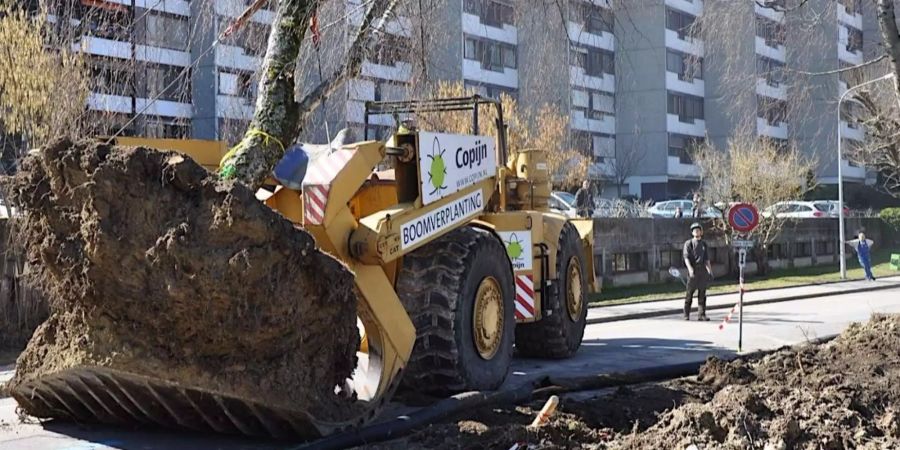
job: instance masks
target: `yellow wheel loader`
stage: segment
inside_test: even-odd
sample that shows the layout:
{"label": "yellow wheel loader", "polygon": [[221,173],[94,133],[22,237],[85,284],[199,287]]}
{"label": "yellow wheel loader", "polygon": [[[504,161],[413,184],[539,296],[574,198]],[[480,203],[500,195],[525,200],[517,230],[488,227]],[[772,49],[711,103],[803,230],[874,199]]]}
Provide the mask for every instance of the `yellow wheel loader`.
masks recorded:
{"label": "yellow wheel loader", "polygon": [[[211,431],[311,438],[359,425],[373,418],[399,385],[418,392],[441,395],[468,390],[498,389],[507,375],[515,347],[520,355],[542,358],[567,358],[579,350],[586,322],[587,294],[599,290],[593,262],[593,221],[571,220],[548,210],[551,189],[549,168],[543,148],[509,153],[500,102],[476,96],[441,100],[366,103],[366,123],[370,116],[472,111],[472,135],[447,134],[401,127],[385,142],[368,140],[325,152],[310,161],[300,190],[274,185],[256,196],[314,236],[320,247],[345,263],[354,274],[359,299],[358,320],[363,338],[355,373],[345,386],[355,392],[361,408],[348,418],[321,417],[299,405],[295,411],[274,408],[220,392],[183,388],[132,374],[109,373],[81,376],[80,381],[48,383],[50,394],[27,401],[54,403],[53,397],[67,400],[67,409],[81,419],[104,417],[103,411],[128,410],[136,421]],[[201,162],[222,148],[166,142],[161,147],[185,150]],[[497,136],[479,135],[479,111],[495,107]],[[121,144],[154,146],[151,141],[122,139]],[[394,169],[375,172],[387,160]]]}

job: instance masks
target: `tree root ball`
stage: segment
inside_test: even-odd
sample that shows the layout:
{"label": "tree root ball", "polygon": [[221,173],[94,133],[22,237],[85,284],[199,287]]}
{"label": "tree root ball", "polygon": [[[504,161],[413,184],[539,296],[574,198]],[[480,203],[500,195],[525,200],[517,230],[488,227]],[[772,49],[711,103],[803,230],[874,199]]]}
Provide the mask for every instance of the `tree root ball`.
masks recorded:
{"label": "tree root ball", "polygon": [[18,174],[3,181],[15,203],[25,211],[17,239],[23,241],[34,270],[30,275],[51,300],[51,317],[36,332],[18,362],[17,372],[10,387],[79,365],[106,367],[294,408],[315,409],[324,417],[345,403],[333,393],[352,373],[359,343],[353,275],[341,262],[317,249],[313,237],[261,203],[244,186],[221,180],[184,155],[143,148],[123,148],[87,141],[59,140],[24,159]]}

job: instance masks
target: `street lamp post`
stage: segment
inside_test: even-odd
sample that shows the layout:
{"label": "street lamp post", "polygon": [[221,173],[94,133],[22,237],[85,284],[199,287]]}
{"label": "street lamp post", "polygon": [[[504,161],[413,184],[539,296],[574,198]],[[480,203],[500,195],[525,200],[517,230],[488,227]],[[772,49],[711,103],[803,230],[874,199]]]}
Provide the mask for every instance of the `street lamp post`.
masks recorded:
{"label": "street lamp post", "polygon": [[838,118],[837,125],[837,152],[838,156],[837,161],[838,169],[837,173],[838,181],[838,205],[839,227],[838,243],[840,258],[840,271],[841,279],[846,279],[846,258],[844,237],[845,233],[844,206],[843,191],[843,158],[841,128],[841,106],[846,96],[852,92],[870,84],[880,81],[891,79],[895,77],[894,72],[849,88],[841,94],[838,104],[837,113]]}

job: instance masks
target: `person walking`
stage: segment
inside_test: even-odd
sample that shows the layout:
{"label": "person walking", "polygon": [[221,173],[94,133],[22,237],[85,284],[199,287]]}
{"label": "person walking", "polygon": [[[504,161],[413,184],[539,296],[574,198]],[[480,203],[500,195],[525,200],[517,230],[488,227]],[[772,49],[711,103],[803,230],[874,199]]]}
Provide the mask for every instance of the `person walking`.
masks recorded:
{"label": "person walking", "polygon": [[857,235],[857,239],[847,241],[847,244],[854,248],[857,254],[860,265],[864,268],[866,279],[871,281],[875,281],[875,278],[871,270],[871,248],[874,243],[872,239],[867,239],[864,230],[860,230]]}
{"label": "person walking", "polygon": [[701,218],[701,197],[699,192],[695,192],[693,196],[692,203],[692,217],[696,219]]}
{"label": "person walking", "polygon": [[581,188],[577,190],[575,195],[577,216],[582,217],[592,217],[593,195],[590,189],[590,181],[584,180]]}
{"label": "person walking", "polygon": [[686,241],[683,248],[683,258],[688,271],[689,277],[686,287],[686,292],[684,310],[684,319],[689,321],[694,292],[697,291],[699,321],[710,321],[705,313],[706,307],[706,291],[713,274],[706,243],[703,239],[703,227],[698,223],[694,223],[690,226],[692,238]]}
{"label": "person walking", "polygon": [[676,207],[674,217],[675,219],[679,219],[683,218],[683,211],[681,207]]}

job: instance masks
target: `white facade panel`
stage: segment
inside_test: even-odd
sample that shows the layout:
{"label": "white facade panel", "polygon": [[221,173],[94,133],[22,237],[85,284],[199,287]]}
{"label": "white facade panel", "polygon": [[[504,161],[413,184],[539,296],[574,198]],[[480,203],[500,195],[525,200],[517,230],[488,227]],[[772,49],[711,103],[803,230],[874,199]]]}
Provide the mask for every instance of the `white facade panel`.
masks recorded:
{"label": "white facade panel", "polygon": [[249,120],[253,118],[254,108],[253,103],[244,97],[222,95],[218,95],[216,101],[217,116],[223,118],[232,119]]}
{"label": "white facade panel", "polygon": [[861,126],[853,127],[850,126],[847,121],[841,120],[840,123],[841,130],[841,134],[842,138],[850,139],[857,141],[865,141],[865,133]]}
{"label": "white facade panel", "polygon": [[667,157],[668,173],[669,176],[690,178],[699,177],[700,172],[698,166],[691,164],[683,164],[678,157],[669,156]]}
{"label": "white facade panel", "polygon": [[94,55],[102,56],[125,59],[131,59],[131,43],[90,36],[83,36],[78,43],[73,44],[73,51],[80,51]]}
{"label": "white facade panel", "polygon": [[787,88],[785,84],[782,84],[776,87],[769,84],[762,78],[757,78],[756,94],[765,96],[782,100],[787,100]]}
{"label": "white facade panel", "polygon": [[574,86],[603,91],[611,93],[615,93],[615,75],[605,74],[601,77],[593,76],[585,74],[584,69],[576,66],[570,66],[570,84]]}
{"label": "white facade panel", "polygon": [[673,114],[667,114],[667,131],[669,132],[700,137],[704,137],[706,133],[706,127],[705,120],[699,119],[695,120],[694,123],[687,123],[679,121],[678,116]]}
{"label": "white facade panel", "polygon": [[857,29],[862,30],[863,28],[863,18],[861,14],[849,13],[842,4],[837,4],[836,6],[838,18],[838,22],[846,24],[852,26]]}
{"label": "white facade panel", "polygon": [[702,0],[665,0],[666,5],[674,8],[691,14],[695,16],[701,16],[703,9],[703,4]]}
{"label": "white facade panel", "polygon": [[758,55],[767,57],[785,63],[787,54],[785,46],[781,45],[774,47],[769,46],[763,38],[755,35],[755,50]]}
{"label": "white facade panel", "polygon": [[161,64],[185,67],[189,66],[191,62],[190,54],[186,52],[143,45],[137,45],[135,49],[135,55],[138,60]]}
{"label": "white facade panel", "polygon": [[614,116],[605,116],[601,119],[594,119],[585,117],[584,111],[571,111],[570,116],[570,123],[572,128],[577,130],[597,132],[614,135],[616,131],[616,120]]}
{"label": "white facade panel", "polygon": [[514,45],[517,45],[517,28],[513,26],[504,24],[503,28],[499,28],[481,23],[479,16],[464,12],[462,15],[462,25],[463,33],[481,37]]}
{"label": "white facade panel", "polygon": [[757,3],[754,3],[754,9],[757,14],[761,16],[769,19],[776,22],[783,23],[784,21],[784,12],[774,10],[773,8],[766,8],[761,6]]}
{"label": "white facade panel", "polygon": [[615,39],[613,34],[605,32],[599,35],[586,31],[582,24],[569,21],[567,24],[568,34],[574,42],[597,48],[605,49],[611,51],[615,51]]}
{"label": "white facade panel", "polygon": [[666,88],[677,92],[689,94],[696,96],[703,97],[705,96],[705,84],[704,80],[696,79],[690,82],[679,79],[676,73],[666,71]]}
{"label": "white facade panel", "polygon": [[497,85],[514,89],[518,89],[518,73],[516,69],[504,68],[504,72],[497,72],[483,69],[478,61],[463,59],[463,78],[467,80]]}
{"label": "white facade panel", "polygon": [[697,56],[704,56],[704,45],[702,40],[690,38],[686,36],[686,39],[679,38],[678,33],[669,29],[665,29],[665,38],[666,46],[669,48]]}
{"label": "white facade panel", "polygon": [[[141,8],[147,9],[185,16],[190,16],[190,2],[183,0],[133,0],[135,6]],[[132,0],[105,0],[111,3],[115,3],[130,7],[132,4]]]}
{"label": "white facade panel", "polygon": [[410,63],[402,62],[397,62],[395,66],[389,66],[377,64],[366,61],[363,63],[361,73],[364,76],[374,77],[392,81],[407,82],[411,76],[412,72],[412,67]]}
{"label": "white facade panel", "polygon": [[92,93],[89,96],[87,101],[89,109],[94,110],[111,112],[124,113],[128,114],[132,113],[132,98],[130,97],[93,93]]}
{"label": "white facade panel", "polygon": [[[243,0],[215,0],[213,2],[215,6],[215,11],[217,15],[233,18],[237,18],[245,11],[248,6]],[[259,9],[251,18],[252,21],[268,25],[271,25],[274,21],[276,15],[274,11],[263,9]]]}
{"label": "white facade panel", "polygon": [[262,65],[262,58],[251,56],[246,54],[243,48],[221,44],[215,48],[215,60],[217,66],[239,69],[254,72]]}
{"label": "white facade panel", "polygon": [[763,118],[757,117],[757,132],[759,135],[782,139],[788,139],[788,125],[784,122],[780,122],[776,125],[771,125]]}
{"label": "white facade panel", "polygon": [[158,100],[138,98],[135,104],[137,111],[145,115],[153,115],[169,117],[185,118],[189,118],[193,117],[193,108],[192,104],[188,103],[175,102],[156,99]]}

